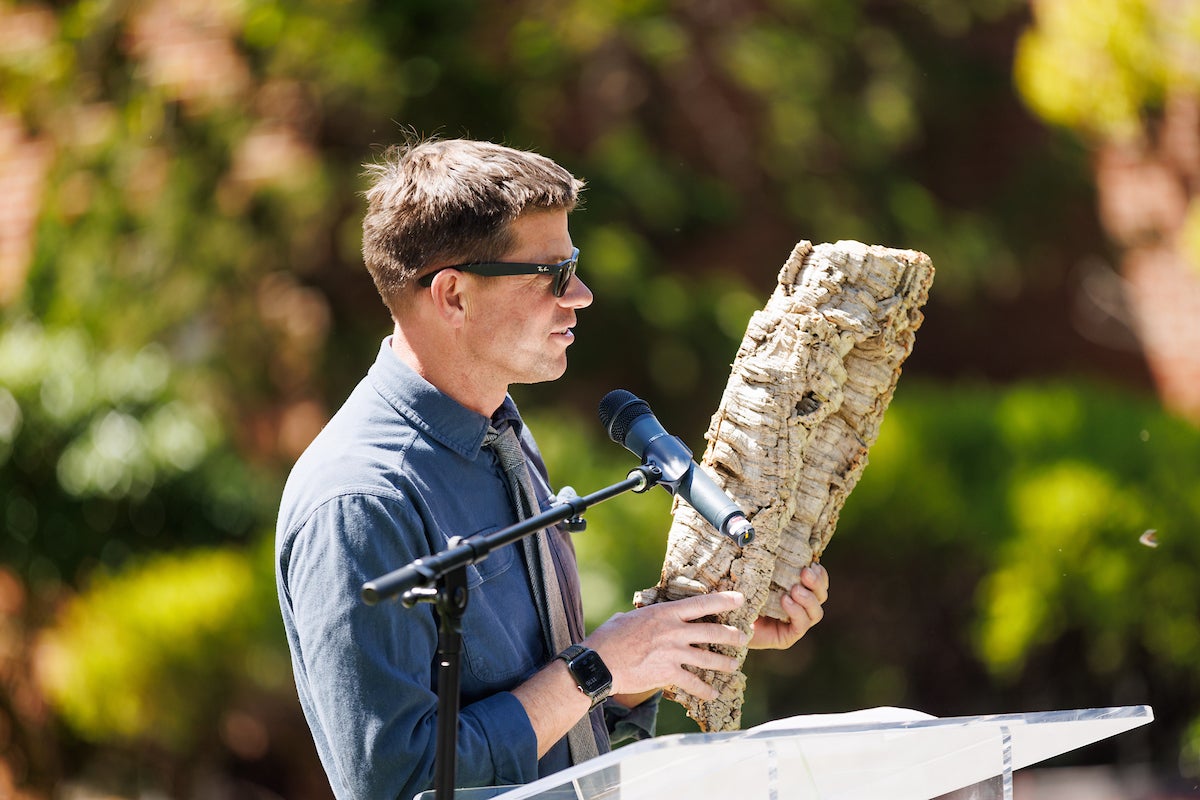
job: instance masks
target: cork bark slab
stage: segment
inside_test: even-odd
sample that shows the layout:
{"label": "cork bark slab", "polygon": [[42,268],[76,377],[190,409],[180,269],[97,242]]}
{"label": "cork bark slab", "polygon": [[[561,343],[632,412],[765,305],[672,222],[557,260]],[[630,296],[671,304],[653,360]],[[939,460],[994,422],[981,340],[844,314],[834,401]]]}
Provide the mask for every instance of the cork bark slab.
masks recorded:
{"label": "cork bark slab", "polygon": [[[690,507],[676,500],[661,580],[657,586],[636,593],[635,604],[647,605],[711,591],[735,589],[747,596],[744,606],[721,620],[749,632],[758,615],[787,619],[779,601],[804,566],[820,558],[834,531],[842,505],[863,471],[907,356],[911,353],[934,272],[928,255],[849,241],[814,246],[802,240],[779,272],[778,285],[765,307],[751,318],[719,407],[706,434],[708,445],[700,465],[736,500],[756,529],[756,539],[743,549],[720,535]],[[746,677],[740,670],[734,673],[699,672],[721,693],[715,701],[702,701],[675,688],[667,691],[706,732],[738,729]],[[717,648],[743,663],[746,648]]]}

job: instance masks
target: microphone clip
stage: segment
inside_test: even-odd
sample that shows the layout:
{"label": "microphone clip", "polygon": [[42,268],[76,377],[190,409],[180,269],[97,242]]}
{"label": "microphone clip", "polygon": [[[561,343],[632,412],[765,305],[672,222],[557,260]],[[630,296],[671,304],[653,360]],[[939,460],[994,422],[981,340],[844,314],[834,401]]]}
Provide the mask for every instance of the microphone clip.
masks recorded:
{"label": "microphone clip", "polygon": [[582,507],[576,503],[581,499],[573,487],[569,486],[563,486],[553,499],[556,504],[564,504],[571,507],[573,514],[562,522],[566,530],[572,533],[584,532],[587,527],[587,522],[582,516]]}
{"label": "microphone clip", "polygon": [[627,479],[638,479],[641,481],[631,490],[637,493],[644,493],[655,486],[663,483],[663,475],[662,470],[652,463],[645,463],[627,473]]}
{"label": "microphone clip", "polygon": [[656,483],[663,486],[673,495],[677,492],[681,482],[690,474],[693,468],[692,451],[680,437],[664,433],[653,437],[648,441],[643,454],[643,466],[656,472]]}

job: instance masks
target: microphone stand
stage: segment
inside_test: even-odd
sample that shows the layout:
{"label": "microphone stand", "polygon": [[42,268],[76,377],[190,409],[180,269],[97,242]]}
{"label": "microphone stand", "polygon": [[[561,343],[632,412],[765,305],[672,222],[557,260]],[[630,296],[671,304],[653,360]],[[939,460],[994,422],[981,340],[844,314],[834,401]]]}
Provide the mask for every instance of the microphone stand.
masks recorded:
{"label": "microphone stand", "polygon": [[563,499],[542,513],[495,532],[464,538],[456,536],[450,539],[446,550],[416,560],[405,566],[363,584],[360,599],[370,606],[399,595],[404,606],[409,609],[419,602],[433,603],[439,616],[438,649],[438,711],[434,782],[435,800],[452,800],[455,790],[458,724],[460,705],[460,667],[462,619],[468,603],[466,567],[484,560],[493,550],[521,539],[537,531],[564,521],[570,526],[582,526],[581,514],[590,506],[629,491],[643,493],[662,479],[662,473],[656,466],[644,464],[630,472],[625,480],[583,497],[574,496]]}

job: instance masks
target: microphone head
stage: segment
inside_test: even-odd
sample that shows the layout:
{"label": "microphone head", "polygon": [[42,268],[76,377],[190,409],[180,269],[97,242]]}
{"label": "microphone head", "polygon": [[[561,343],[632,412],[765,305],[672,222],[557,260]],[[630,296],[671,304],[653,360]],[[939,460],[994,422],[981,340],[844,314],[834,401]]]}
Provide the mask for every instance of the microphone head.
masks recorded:
{"label": "microphone head", "polygon": [[635,422],[642,417],[652,413],[648,404],[629,391],[622,389],[616,389],[606,394],[599,404],[598,415],[600,420],[611,440],[622,446],[626,446],[625,442],[629,432]]}

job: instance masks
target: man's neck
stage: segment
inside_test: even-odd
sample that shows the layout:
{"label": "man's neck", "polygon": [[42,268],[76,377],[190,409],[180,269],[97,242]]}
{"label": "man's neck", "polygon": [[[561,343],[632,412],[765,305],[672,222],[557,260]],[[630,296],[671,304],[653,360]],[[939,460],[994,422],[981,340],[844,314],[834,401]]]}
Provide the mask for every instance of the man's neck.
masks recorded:
{"label": "man's neck", "polygon": [[469,375],[456,368],[463,361],[449,353],[438,352],[406,337],[400,326],[396,324],[391,339],[391,351],[402,361],[433,386],[465,407],[490,418],[503,402],[507,394],[507,387],[482,387]]}

